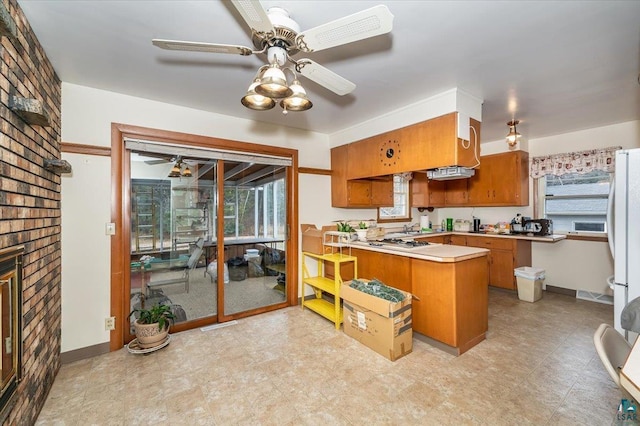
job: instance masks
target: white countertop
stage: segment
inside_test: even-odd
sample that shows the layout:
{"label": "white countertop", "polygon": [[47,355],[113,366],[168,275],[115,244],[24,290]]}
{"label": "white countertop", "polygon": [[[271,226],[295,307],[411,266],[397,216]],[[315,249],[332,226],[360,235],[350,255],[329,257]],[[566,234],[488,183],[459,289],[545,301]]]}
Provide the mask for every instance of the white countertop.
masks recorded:
{"label": "white countertop", "polygon": [[501,238],[527,240],[537,242],[542,242],[553,243],[567,238],[567,235],[556,234],[545,236],[539,236],[523,234],[508,234],[486,233],[460,232],[434,232],[432,233],[424,233],[408,234],[412,238],[425,238],[438,236],[451,235],[479,236],[484,237]]}
{"label": "white countertop", "polygon": [[426,246],[408,248],[389,244],[381,246],[371,246],[369,242],[353,241],[350,247],[395,255],[431,261],[445,263],[458,262],[478,257],[485,256],[489,253],[489,249],[442,244],[430,244]]}

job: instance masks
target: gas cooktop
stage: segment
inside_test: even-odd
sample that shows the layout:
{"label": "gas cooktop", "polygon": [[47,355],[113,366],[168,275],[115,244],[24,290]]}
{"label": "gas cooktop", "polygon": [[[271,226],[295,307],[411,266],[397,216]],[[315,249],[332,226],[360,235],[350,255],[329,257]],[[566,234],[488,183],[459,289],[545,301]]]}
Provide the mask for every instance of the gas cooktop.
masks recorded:
{"label": "gas cooktop", "polygon": [[424,241],[406,240],[393,238],[391,239],[384,239],[377,241],[368,243],[371,244],[369,245],[382,247],[402,249],[409,250],[422,248],[435,244]]}

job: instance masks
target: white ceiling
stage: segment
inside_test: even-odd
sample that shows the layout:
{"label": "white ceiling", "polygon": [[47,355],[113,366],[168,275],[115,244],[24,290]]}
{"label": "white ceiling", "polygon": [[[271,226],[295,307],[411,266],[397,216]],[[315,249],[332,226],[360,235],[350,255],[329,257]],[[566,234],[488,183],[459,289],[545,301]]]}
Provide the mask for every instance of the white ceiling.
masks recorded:
{"label": "white ceiling", "polygon": [[312,59],[358,85],[351,94],[341,97],[304,78],[302,82],[315,106],[309,111],[283,115],[279,107],[263,112],[247,110],[239,102],[265,57],[169,51],[152,46],[151,38],[159,38],[252,46],[248,28],[232,5],[219,1],[63,1],[18,1],[62,81],[237,117],[273,123],[330,134],[456,87],[483,100],[482,141],[496,141],[508,133],[506,123],[514,116],[522,122],[518,130],[528,139],[640,119],[640,1],[261,1],[263,7],[283,6],[304,30],[381,3],[386,4],[394,16],[392,33],[323,51],[296,56]]}

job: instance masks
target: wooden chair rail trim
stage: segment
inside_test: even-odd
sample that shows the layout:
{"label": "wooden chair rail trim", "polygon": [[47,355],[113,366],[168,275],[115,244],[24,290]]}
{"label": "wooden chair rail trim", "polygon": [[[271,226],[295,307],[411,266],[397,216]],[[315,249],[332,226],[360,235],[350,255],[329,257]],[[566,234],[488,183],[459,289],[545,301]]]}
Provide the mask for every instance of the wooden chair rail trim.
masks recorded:
{"label": "wooden chair rail trim", "polygon": [[326,175],[330,176],[332,174],[332,170],[328,169],[309,168],[305,167],[298,167],[298,172],[300,173],[311,174],[322,175]]}
{"label": "wooden chair rail trim", "polygon": [[68,142],[61,142],[61,152],[80,154],[92,155],[110,157],[111,155],[111,147],[103,147],[90,145],[70,143]]}

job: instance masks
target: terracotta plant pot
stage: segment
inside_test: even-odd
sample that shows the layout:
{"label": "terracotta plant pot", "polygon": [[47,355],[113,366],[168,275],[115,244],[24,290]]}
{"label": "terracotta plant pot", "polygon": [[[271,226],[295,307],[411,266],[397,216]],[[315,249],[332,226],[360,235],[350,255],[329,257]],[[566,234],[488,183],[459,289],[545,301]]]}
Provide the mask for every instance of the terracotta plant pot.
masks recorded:
{"label": "terracotta plant pot", "polygon": [[158,323],[150,324],[140,324],[137,319],[134,323],[134,329],[139,346],[144,349],[152,348],[159,345],[166,339],[169,329],[169,325],[160,331]]}

